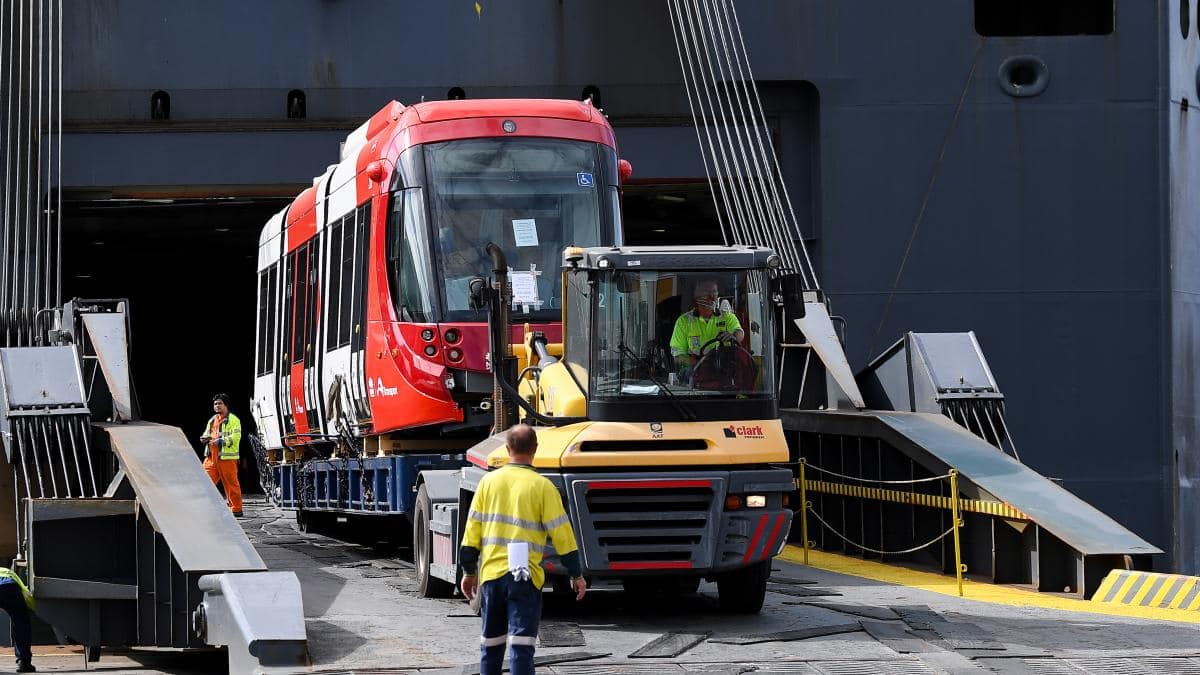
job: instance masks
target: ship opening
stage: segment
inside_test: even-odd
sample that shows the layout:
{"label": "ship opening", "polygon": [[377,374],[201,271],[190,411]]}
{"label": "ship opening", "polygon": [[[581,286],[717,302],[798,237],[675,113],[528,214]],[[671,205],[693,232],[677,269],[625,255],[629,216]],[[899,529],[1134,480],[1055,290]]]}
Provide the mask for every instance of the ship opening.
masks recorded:
{"label": "ship opening", "polygon": [[[131,323],[132,369],[136,399],[144,420],[181,427],[200,455],[200,430],[211,411],[212,396],[221,391],[229,394],[247,432],[255,428],[249,406],[255,348],[255,265],[259,232],[267,219],[287,202],[282,199],[93,199],[64,195],[63,270],[63,298],[128,298]],[[248,447],[243,443],[242,490],[257,491],[257,481]]]}

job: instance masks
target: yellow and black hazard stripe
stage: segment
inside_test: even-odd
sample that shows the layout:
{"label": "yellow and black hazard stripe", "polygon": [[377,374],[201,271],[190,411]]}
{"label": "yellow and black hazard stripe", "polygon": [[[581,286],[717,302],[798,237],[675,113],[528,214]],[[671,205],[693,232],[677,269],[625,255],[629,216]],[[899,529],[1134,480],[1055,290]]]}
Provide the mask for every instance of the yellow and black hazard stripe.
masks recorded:
{"label": "yellow and black hazard stripe", "polygon": [[1105,578],[1092,598],[1093,602],[1157,608],[1200,610],[1200,577],[1173,574],[1120,570],[1113,570]]}
{"label": "yellow and black hazard stripe", "polygon": [[[950,497],[894,489],[863,486],[821,481],[808,480],[805,487],[809,491],[842,496],[952,510],[952,505]],[[970,499],[959,499],[959,511],[964,512],[979,513],[1014,520],[1032,520],[1028,515],[1005,502]],[[799,478],[795,482],[799,488]]]}

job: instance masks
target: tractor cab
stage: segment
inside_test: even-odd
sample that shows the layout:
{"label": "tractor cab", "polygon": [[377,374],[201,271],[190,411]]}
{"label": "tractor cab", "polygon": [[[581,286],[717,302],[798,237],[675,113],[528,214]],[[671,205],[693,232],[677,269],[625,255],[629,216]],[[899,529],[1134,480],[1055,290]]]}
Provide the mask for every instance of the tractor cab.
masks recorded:
{"label": "tractor cab", "polygon": [[563,355],[561,362],[542,368],[534,393],[540,408],[550,416],[585,416],[592,421],[688,421],[777,418],[773,326],[769,270],[780,262],[778,256],[763,247],[569,247],[564,254]]}

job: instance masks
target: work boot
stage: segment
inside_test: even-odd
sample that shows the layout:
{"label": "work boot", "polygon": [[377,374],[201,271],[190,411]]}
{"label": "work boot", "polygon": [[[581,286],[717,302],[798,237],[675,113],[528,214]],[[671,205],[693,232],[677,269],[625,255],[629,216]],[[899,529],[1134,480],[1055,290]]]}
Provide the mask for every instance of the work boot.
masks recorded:
{"label": "work boot", "polygon": [[243,512],[241,511],[233,511],[232,513],[235,518],[242,518],[243,516]]}
{"label": "work boot", "polygon": [[23,673],[36,672],[37,670],[33,664],[29,662],[22,663],[18,663],[17,667],[15,672],[19,673]]}

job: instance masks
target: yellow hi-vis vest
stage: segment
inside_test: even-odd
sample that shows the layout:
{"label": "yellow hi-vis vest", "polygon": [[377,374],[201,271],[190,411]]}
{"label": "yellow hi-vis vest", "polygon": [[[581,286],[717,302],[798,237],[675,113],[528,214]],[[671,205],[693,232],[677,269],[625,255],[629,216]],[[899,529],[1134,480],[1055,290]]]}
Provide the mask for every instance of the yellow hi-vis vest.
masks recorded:
{"label": "yellow hi-vis vest", "polygon": [[680,315],[676,321],[669,344],[673,356],[681,356],[685,354],[700,356],[700,351],[703,346],[722,332],[734,333],[741,328],[740,322],[733,312],[718,312],[705,319],[692,310]]}
{"label": "yellow hi-vis vest", "polygon": [[543,586],[545,574],[540,564],[550,543],[557,554],[562,555],[577,550],[576,540],[558,492],[552,483],[529,466],[510,463],[484,476],[472,500],[462,544],[481,550],[478,575],[480,584],[503,577],[509,570],[507,545],[514,542],[527,542],[529,550],[529,569],[532,583],[539,589]]}
{"label": "yellow hi-vis vest", "polygon": [[[223,460],[237,460],[239,456],[240,439],[242,430],[240,421],[236,415],[228,412],[220,427],[220,436],[213,438],[212,443],[219,445],[219,458]],[[203,435],[208,435],[217,416],[213,415],[207,422]]]}
{"label": "yellow hi-vis vest", "polygon": [[10,569],[0,567],[0,578],[6,578],[12,580],[18,585],[27,606],[31,611],[35,609],[35,600],[19,576],[15,572]]}

